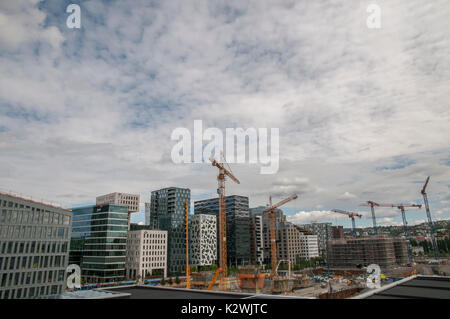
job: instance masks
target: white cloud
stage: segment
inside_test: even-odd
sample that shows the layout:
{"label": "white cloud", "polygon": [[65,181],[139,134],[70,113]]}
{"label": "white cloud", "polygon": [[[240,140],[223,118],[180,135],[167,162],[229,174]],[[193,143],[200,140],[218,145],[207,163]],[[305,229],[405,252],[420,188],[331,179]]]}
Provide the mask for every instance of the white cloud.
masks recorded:
{"label": "white cloud", "polygon": [[[148,199],[150,190],[168,186],[190,187],[193,193],[216,197],[216,170],[208,164],[176,165],[170,161],[171,133],[176,126],[192,129],[194,119],[202,119],[207,127],[280,127],[280,171],[275,176],[262,176],[255,165],[232,165],[233,172],[241,181],[240,185],[227,182],[227,193],[250,196],[250,206],[265,205],[270,194],[277,200],[298,192],[299,198],[285,206],[299,212],[320,211],[335,208],[360,211],[359,203],[369,200],[384,202],[415,202],[421,200],[420,185],[430,174],[429,197],[434,210],[445,204],[450,172],[444,159],[449,159],[450,132],[448,106],[448,92],[450,73],[449,40],[446,34],[450,5],[444,0],[426,4],[419,1],[378,1],[383,9],[383,28],[376,31],[366,29],[366,1],[352,1],[333,6],[326,1],[188,1],[151,3],[144,1],[105,3],[94,1],[82,2],[82,30],[68,30],[65,25],[66,12],[52,1],[40,2],[39,9],[36,1],[3,1],[0,5],[0,124],[0,187],[63,202],[67,205],[94,200],[96,195],[113,191],[135,192]],[[376,209],[378,218],[399,216],[399,211]],[[36,43],[42,43],[41,51],[35,52]]]}

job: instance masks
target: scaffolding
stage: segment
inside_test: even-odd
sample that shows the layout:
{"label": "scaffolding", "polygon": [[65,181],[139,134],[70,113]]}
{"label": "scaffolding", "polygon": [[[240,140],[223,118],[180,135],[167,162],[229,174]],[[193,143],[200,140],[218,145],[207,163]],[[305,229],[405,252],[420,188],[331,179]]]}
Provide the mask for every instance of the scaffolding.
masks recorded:
{"label": "scaffolding", "polygon": [[329,240],[329,263],[330,267],[343,268],[352,268],[360,266],[367,266],[371,264],[377,264],[383,269],[387,269],[392,268],[399,264],[407,263],[407,250],[405,240],[389,238],[384,236],[375,236],[377,237],[366,238]]}

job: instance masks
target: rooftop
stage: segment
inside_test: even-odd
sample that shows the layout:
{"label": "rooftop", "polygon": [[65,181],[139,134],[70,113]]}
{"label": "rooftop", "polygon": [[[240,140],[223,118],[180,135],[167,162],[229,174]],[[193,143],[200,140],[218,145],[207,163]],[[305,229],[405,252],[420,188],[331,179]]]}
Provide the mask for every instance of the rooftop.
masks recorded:
{"label": "rooftop", "polygon": [[434,276],[412,276],[377,289],[372,291],[367,292],[355,298],[356,299],[450,299],[450,277]]}

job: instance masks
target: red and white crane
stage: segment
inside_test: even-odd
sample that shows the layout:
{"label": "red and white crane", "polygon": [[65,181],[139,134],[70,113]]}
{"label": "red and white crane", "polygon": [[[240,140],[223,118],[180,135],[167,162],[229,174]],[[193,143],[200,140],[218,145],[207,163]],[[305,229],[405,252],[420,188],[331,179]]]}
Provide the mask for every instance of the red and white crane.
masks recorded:
{"label": "red and white crane", "polygon": [[332,212],[334,212],[347,215],[352,221],[352,226],[353,236],[356,237],[355,217],[361,218],[362,216],[363,215],[354,212],[350,212],[338,209],[333,209]]}

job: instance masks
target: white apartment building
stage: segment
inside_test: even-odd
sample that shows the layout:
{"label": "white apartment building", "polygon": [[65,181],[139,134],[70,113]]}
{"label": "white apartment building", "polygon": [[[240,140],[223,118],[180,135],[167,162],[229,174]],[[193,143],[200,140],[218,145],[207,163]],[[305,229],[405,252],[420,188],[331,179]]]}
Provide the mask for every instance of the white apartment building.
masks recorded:
{"label": "white apartment building", "polygon": [[318,237],[317,235],[302,233],[301,237],[301,253],[300,257],[305,259],[309,259],[319,257]]}
{"label": "white apartment building", "polygon": [[310,259],[319,256],[317,235],[315,235],[289,222],[282,222],[277,224],[277,235],[278,239],[277,244],[277,255],[278,260],[290,260],[291,264],[296,264],[300,258]]}
{"label": "white apartment building", "polygon": [[130,213],[137,212],[139,211],[140,195],[131,194],[114,192],[115,193],[112,193],[96,197],[96,205],[108,204],[123,205],[127,205]]}
{"label": "white apartment building", "polygon": [[189,248],[190,264],[193,265],[201,266],[217,264],[217,219],[215,215],[199,214],[189,216]]}
{"label": "white apartment building", "polygon": [[137,230],[128,232],[126,266],[126,277],[129,279],[136,279],[138,275],[143,279],[149,275],[154,271],[167,277],[167,243],[168,235],[167,231],[157,230]]}

